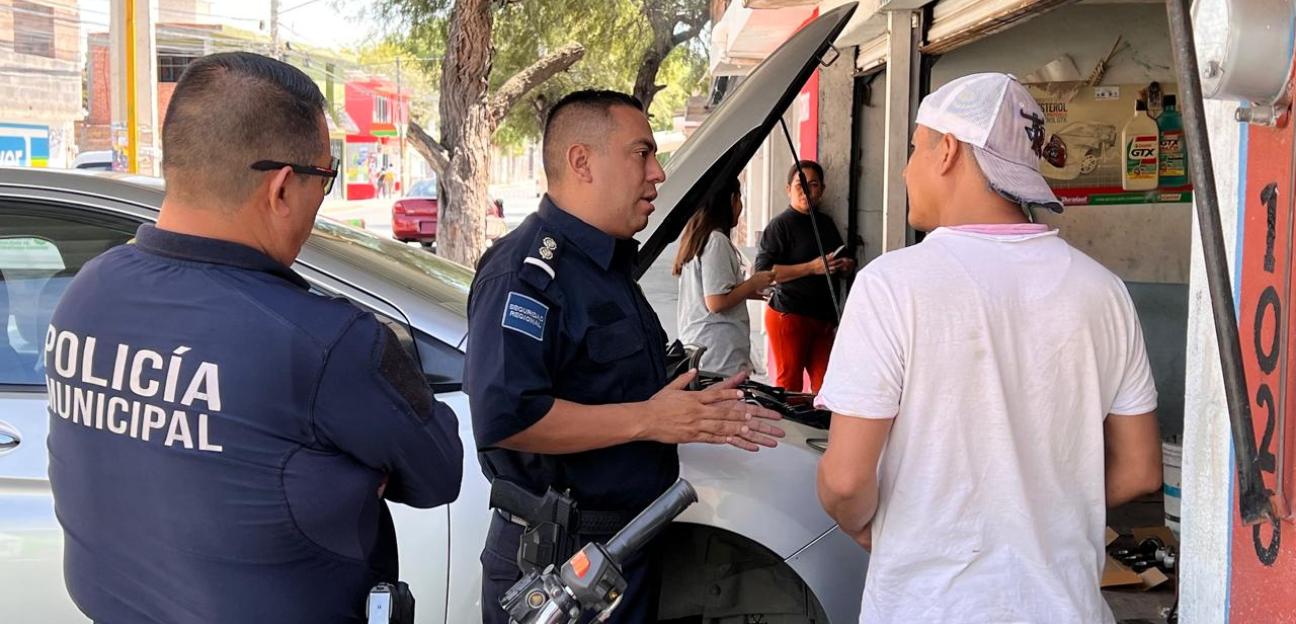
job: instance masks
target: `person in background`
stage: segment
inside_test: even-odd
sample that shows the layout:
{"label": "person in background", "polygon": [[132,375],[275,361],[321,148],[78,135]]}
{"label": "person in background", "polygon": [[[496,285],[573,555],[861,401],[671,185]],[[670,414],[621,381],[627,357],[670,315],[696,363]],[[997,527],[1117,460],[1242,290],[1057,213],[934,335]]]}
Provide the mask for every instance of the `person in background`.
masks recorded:
{"label": "person in background", "polygon": [[692,217],[685,227],[672,273],[680,278],[678,307],[679,337],[684,344],[707,347],[699,362],[700,370],[729,376],[751,369],[750,319],[745,304],[749,299],[761,299],[763,292],[773,284],[773,271],[757,271],[747,278],[746,261],[730,237],[743,208],[739,180],[731,179]]}
{"label": "person in background", "polygon": [[[817,209],[823,194],[823,168],[815,161],[803,160],[793,166],[786,177],[790,207],[770,221],[763,233],[755,265],[756,271],[772,271],[772,282],[777,284],[765,313],[765,324],[770,339],[773,361],[771,376],[777,385],[792,391],[802,391],[804,378],[808,373],[812,392],[820,387],[827,367],[837,324],[837,311],[824,273],[839,274],[854,270],[855,262],[849,257],[834,221]],[[801,186],[800,173],[805,175],[809,196]],[[821,251],[815,236],[816,228],[823,246]]]}

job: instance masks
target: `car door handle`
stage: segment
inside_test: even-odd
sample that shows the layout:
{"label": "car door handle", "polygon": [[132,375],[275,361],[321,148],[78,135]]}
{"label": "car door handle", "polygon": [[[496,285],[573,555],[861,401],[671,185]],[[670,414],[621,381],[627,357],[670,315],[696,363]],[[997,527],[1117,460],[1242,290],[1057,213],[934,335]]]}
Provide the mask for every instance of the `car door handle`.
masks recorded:
{"label": "car door handle", "polygon": [[16,428],[4,421],[0,421],[0,456],[12,451],[18,447],[22,440],[21,435]]}

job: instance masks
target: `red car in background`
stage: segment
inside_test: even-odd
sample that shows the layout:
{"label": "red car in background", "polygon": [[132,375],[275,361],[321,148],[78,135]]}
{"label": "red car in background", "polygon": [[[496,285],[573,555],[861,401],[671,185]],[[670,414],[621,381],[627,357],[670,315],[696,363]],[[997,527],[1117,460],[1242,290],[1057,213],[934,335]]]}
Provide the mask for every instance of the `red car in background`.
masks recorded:
{"label": "red car in background", "polygon": [[[429,249],[435,246],[439,213],[438,186],[435,178],[429,178],[414,183],[409,189],[405,197],[395,201],[392,208],[392,237],[401,242],[417,242]],[[505,225],[503,217],[503,204],[499,199],[495,199],[485,207],[487,239],[492,241],[505,233]]]}

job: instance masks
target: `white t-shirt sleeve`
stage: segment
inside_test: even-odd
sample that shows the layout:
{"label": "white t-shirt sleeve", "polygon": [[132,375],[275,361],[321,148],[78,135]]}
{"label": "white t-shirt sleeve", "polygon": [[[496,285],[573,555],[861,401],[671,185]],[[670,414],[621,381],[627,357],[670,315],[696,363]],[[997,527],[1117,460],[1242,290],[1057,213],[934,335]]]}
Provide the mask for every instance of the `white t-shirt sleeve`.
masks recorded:
{"label": "white t-shirt sleeve", "polygon": [[890,419],[898,414],[903,382],[905,357],[902,338],[904,325],[894,294],[886,281],[867,268],[857,276],[848,299],[831,354],[823,385],[815,401],[815,406],[843,415],[873,419]]}
{"label": "white t-shirt sleeve", "polygon": [[1141,323],[1128,292],[1122,288],[1121,293],[1127,317],[1126,321],[1128,341],[1126,364],[1110,413],[1114,415],[1137,415],[1151,412],[1156,409],[1158,397],[1152,372],[1148,359]]}
{"label": "white t-shirt sleeve", "polygon": [[710,234],[700,259],[702,284],[702,291],[705,296],[727,294],[744,280],[739,271],[733,247],[728,238],[716,230]]}

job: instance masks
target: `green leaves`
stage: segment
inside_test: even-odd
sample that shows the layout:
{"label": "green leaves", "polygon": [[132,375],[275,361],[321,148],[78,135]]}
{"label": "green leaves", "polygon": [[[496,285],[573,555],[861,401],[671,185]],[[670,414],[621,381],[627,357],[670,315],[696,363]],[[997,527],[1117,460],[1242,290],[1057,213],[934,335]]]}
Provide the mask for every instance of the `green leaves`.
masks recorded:
{"label": "green leaves", "polygon": [[[554,77],[530,93],[510,111],[494,137],[497,144],[511,148],[540,136],[541,122],[548,108],[568,92],[584,88],[604,88],[630,92],[645,52],[653,43],[653,31],[645,10],[647,6],[665,15],[698,17],[707,11],[706,0],[502,0],[495,2],[492,40],[496,54],[489,82],[492,92],[517,72],[532,64],[546,53],[573,41],[585,46],[586,56],[569,70]],[[449,14],[455,0],[379,0],[377,10],[390,27],[391,43],[412,57],[439,57],[443,55]],[[667,85],[655,98],[650,110],[655,129],[670,128],[672,115],[682,107],[689,96],[706,85],[707,47],[698,37],[673,49],[659,71],[656,83]],[[422,62],[417,69],[427,77],[418,79],[419,87],[439,85],[440,62]],[[681,21],[675,32],[687,31]]]}

